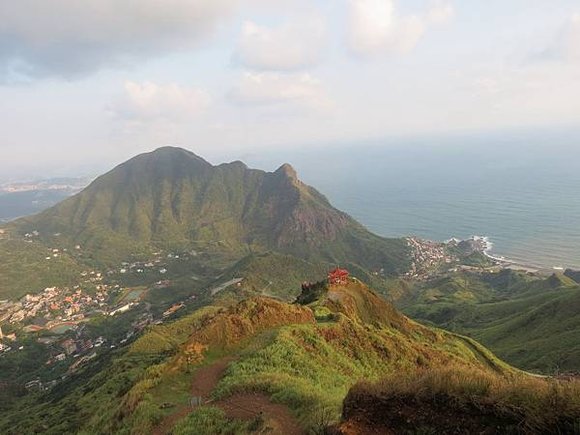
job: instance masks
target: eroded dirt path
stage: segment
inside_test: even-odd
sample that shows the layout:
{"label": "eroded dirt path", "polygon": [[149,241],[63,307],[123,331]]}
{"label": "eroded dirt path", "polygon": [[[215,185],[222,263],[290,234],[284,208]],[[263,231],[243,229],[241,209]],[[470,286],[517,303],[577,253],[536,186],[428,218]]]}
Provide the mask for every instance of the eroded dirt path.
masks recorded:
{"label": "eroded dirt path", "polygon": [[301,435],[305,433],[296,419],[285,405],[273,403],[268,396],[262,393],[239,393],[212,404],[222,409],[229,418],[233,418],[246,420],[253,419],[261,415],[272,434],[297,435]]}
{"label": "eroded dirt path", "polygon": [[161,423],[152,431],[152,435],[164,435],[169,433],[176,423],[187,416],[192,410],[192,408],[188,406],[181,406],[179,410],[172,414],[165,417]]}
{"label": "eroded dirt path", "polygon": [[[301,435],[305,433],[296,419],[285,405],[273,403],[268,396],[262,393],[238,393],[218,401],[208,401],[212,392],[224,375],[230,363],[235,359],[229,355],[209,365],[201,367],[194,373],[190,388],[191,396],[200,397],[210,406],[218,407],[224,411],[227,417],[235,419],[249,420],[261,416],[272,434]],[[172,414],[166,417],[158,427],[153,431],[153,435],[162,435],[169,434],[176,423],[187,416],[194,408],[187,406],[182,406]]]}
{"label": "eroded dirt path", "polygon": [[234,359],[233,357],[229,356],[220,359],[209,365],[200,367],[193,375],[190,391],[192,396],[201,397],[205,400],[208,400],[212,392],[225,373],[229,365]]}

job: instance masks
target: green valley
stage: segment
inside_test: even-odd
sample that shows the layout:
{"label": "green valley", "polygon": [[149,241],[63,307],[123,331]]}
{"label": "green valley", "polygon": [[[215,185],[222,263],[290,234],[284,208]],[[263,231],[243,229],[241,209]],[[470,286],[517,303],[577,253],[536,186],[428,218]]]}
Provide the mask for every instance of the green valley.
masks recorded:
{"label": "green valley", "polygon": [[577,372],[580,368],[580,285],[567,276],[558,273],[550,276],[533,275],[508,269],[497,272],[461,272],[416,285],[414,290],[398,301],[398,305],[409,315],[421,321],[426,321],[444,328],[466,334],[480,341],[510,363],[525,369],[548,373]]}

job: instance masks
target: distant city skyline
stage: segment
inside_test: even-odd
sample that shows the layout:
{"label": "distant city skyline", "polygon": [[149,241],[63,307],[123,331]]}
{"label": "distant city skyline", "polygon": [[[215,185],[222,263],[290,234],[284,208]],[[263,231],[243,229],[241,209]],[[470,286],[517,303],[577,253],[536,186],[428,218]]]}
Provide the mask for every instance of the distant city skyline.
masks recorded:
{"label": "distant city skyline", "polygon": [[74,2],[67,0],[0,0],[0,169],[3,179],[46,171],[46,176],[96,173],[135,154],[166,145],[183,146],[211,160],[315,146],[337,148],[391,137],[403,142],[414,138],[475,137],[486,133],[547,131],[554,135],[580,131],[580,1],[512,0],[508,1],[398,0],[171,0],[167,2],[118,0]]}

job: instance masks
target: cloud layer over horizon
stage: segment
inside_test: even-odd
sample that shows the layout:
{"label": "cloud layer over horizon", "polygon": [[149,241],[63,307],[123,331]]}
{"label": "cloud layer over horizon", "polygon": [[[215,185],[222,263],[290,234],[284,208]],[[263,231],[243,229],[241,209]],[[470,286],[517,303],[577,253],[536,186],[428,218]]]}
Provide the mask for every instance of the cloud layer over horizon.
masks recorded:
{"label": "cloud layer over horizon", "polygon": [[281,146],[354,141],[387,136],[433,135],[467,131],[488,131],[506,128],[580,127],[580,23],[580,6],[565,0],[538,2],[490,0],[484,3],[473,0],[179,0],[0,0],[0,115],[3,119],[0,147],[6,162],[26,162],[31,153],[39,159],[83,159],[108,155],[124,156],[165,144],[199,143],[204,149],[270,149]]}
{"label": "cloud layer over horizon", "polygon": [[165,55],[169,52],[190,49],[197,46],[203,38],[213,31],[221,19],[233,13],[237,0],[166,0],[162,2],[155,0],[21,0],[15,1],[1,0],[0,8],[0,75],[4,80],[55,76],[69,79],[85,76],[106,67],[126,67],[140,60]]}

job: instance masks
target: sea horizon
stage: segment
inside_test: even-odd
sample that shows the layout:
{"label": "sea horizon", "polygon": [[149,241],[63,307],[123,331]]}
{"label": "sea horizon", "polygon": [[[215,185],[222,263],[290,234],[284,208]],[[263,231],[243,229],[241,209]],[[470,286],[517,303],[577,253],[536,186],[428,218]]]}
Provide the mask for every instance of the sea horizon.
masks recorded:
{"label": "sea horizon", "polygon": [[496,137],[467,141],[456,140],[434,144],[395,145],[378,143],[373,146],[348,147],[326,154],[315,148],[290,155],[275,153],[250,158],[247,164],[272,170],[282,160],[291,162],[297,168],[300,178],[326,195],[335,207],[348,213],[372,231],[384,237],[415,237],[442,242],[453,237],[465,239],[475,235],[488,237],[493,246],[489,253],[516,263],[544,269],[563,268],[580,269],[580,203],[576,192],[580,184],[580,158],[574,151],[574,142],[538,137],[534,139],[512,138],[500,140]]}

